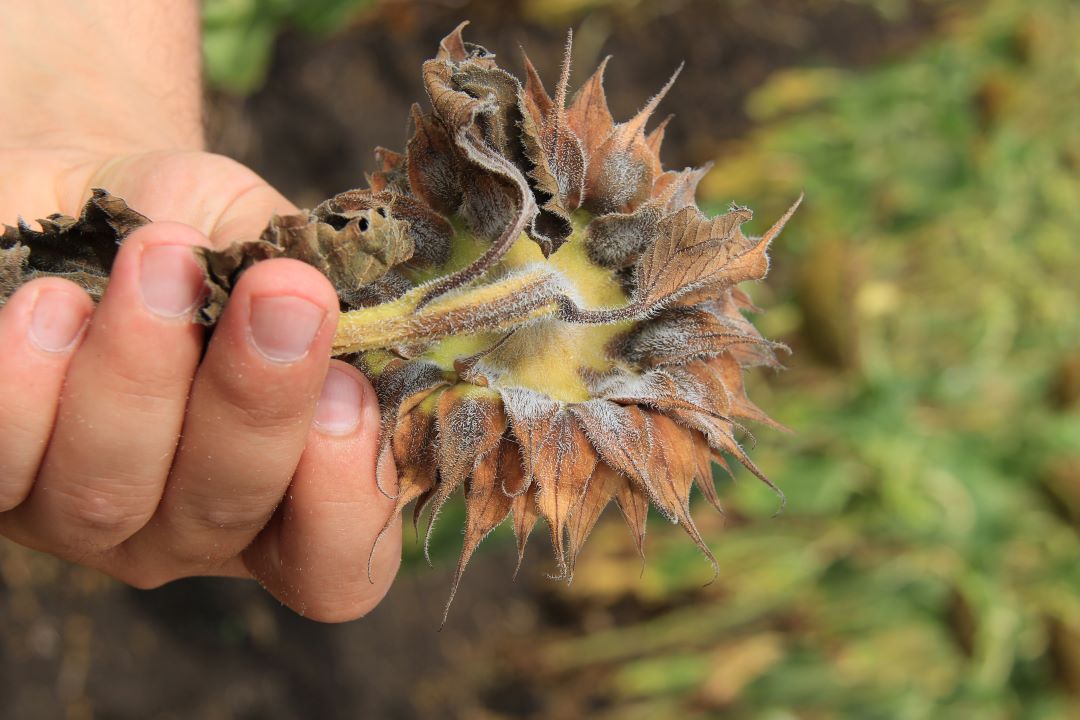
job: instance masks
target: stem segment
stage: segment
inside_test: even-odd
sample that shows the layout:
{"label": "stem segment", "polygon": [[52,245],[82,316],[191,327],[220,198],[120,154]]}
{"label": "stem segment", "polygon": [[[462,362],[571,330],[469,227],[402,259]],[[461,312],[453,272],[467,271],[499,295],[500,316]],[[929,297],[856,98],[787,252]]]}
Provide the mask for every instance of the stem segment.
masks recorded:
{"label": "stem segment", "polygon": [[494,331],[507,331],[540,318],[556,315],[561,311],[559,298],[565,295],[564,281],[560,274],[536,266],[493,283],[463,288],[424,303],[430,292],[428,286],[420,286],[391,302],[343,313],[340,317],[333,347],[334,355],[427,342],[452,335]]}

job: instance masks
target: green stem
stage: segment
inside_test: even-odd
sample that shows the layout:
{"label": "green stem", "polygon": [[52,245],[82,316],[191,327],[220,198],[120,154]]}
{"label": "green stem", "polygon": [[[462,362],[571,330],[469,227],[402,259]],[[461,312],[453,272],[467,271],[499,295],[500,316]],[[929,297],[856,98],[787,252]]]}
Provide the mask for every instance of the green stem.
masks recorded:
{"label": "green stem", "polygon": [[555,315],[561,311],[559,299],[565,293],[561,276],[548,269],[538,268],[512,275],[493,283],[469,287],[449,293],[423,304],[429,293],[428,286],[420,286],[394,301],[344,313],[340,317],[333,347],[334,355],[421,343],[454,335],[493,331],[507,331],[537,319]]}

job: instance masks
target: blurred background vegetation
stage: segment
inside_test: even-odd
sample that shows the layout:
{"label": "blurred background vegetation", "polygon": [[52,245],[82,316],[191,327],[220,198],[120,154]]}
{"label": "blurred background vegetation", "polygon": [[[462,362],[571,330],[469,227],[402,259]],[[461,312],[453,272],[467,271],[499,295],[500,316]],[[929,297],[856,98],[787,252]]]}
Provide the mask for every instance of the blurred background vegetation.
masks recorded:
{"label": "blurred background vegetation", "polygon": [[721,564],[719,580],[681,532],[653,516],[644,571],[621,521],[608,517],[585,548],[572,586],[549,581],[540,537],[513,585],[513,550],[498,532],[466,576],[446,629],[436,632],[452,559],[460,548],[460,521],[443,513],[435,570],[424,568],[410,539],[409,560],[388,600],[368,619],[339,628],[307,624],[246,584],[193,580],[144,593],[7,545],[0,545],[0,715],[15,717],[640,718],[1080,718],[1080,72],[1080,6],[1073,0],[517,0],[511,3],[344,0],[206,0],[205,41],[211,144],[255,167],[302,204],[361,183],[374,146],[402,147],[407,104],[422,97],[418,65],[461,18],[473,19],[468,37],[496,51],[515,70],[519,42],[547,75],[554,74],[566,26],[575,28],[575,80],[580,82],[604,54],[615,53],[607,84],[617,116],[628,117],[682,59],[689,64],[664,106],[675,114],[664,155],[669,167],[717,160],[698,197],[713,212],[735,201],[755,207],[759,231],[802,190],[808,200],[775,248],[773,272],[751,291],[766,312],[755,319],[765,333],[795,349],[783,374],[754,374],[750,396],[796,435],[761,431],[753,456],[788,495],[787,511],[774,518],[775,498],[745,473],[717,479],[727,516],[699,507],[697,517]]}

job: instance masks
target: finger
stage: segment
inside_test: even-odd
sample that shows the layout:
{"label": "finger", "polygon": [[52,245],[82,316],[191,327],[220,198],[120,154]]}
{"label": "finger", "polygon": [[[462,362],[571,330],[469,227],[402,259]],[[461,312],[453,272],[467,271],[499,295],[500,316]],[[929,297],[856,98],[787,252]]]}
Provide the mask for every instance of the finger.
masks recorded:
{"label": "finger", "polygon": [[272,260],[252,266],[241,278],[217,327],[193,384],[180,447],[158,511],[149,525],[122,548],[133,568],[151,568],[162,576],[123,578],[136,584],[156,584],[180,575],[211,571],[247,546],[268,521],[286,489],[300,459],[327,366],[337,317],[338,302],[334,289],[316,269],[294,260]]}
{"label": "finger", "polygon": [[[157,220],[181,219],[193,225],[210,238],[213,247],[223,247],[234,241],[257,239],[273,215],[297,213],[297,208],[256,173],[231,158],[210,153],[190,151],[161,151],[122,157],[100,169],[90,180],[83,193],[88,198],[91,187],[105,187],[115,194],[125,198],[130,206]],[[200,198],[199,202],[193,203],[191,198]]]}
{"label": "finger", "polygon": [[[345,363],[334,361],[327,375],[308,442],[288,492],[271,525],[242,554],[250,573],[283,603],[309,618],[332,623],[354,619],[368,613],[386,594],[400,563],[401,537],[399,520],[382,536],[372,556],[372,549],[395,504],[377,489],[375,476],[379,429],[379,410],[374,390],[361,373]],[[368,577],[368,557],[372,558],[372,578]],[[392,466],[385,469],[393,475]]]}
{"label": "finger", "polygon": [[207,242],[196,230],[180,224],[162,223],[139,228],[123,243],[112,268],[110,282],[69,366],[50,442],[29,498],[13,512],[13,521],[23,537],[19,540],[69,559],[80,560],[118,544],[141,527],[154,513],[174,454],[190,384],[202,347],[202,329],[190,322],[190,314],[205,290],[203,276],[190,248]]}
{"label": "finger", "polygon": [[45,278],[31,282],[19,289],[0,310],[0,396],[0,427],[4,428],[0,436],[0,513],[10,510],[23,502],[29,494],[47,445],[56,416],[62,385],[71,359],[82,337],[93,307],[90,297],[73,283],[55,278]]}

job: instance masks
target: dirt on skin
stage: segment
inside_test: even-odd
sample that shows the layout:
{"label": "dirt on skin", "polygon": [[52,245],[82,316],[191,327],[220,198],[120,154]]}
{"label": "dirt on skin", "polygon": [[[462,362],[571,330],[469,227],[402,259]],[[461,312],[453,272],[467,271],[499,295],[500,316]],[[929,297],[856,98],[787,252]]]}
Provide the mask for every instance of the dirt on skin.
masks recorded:
{"label": "dirt on skin", "polygon": [[[100,575],[0,541],[0,717],[33,720],[48,718],[367,718],[549,717],[556,693],[528,677],[527,664],[506,649],[528,647],[528,637],[551,626],[576,626],[573,607],[544,601],[548,568],[539,531],[518,582],[512,583],[513,551],[506,544],[483,551],[470,567],[445,630],[437,631],[452,568],[406,568],[386,599],[367,619],[337,627],[307,621],[284,608],[250,582],[198,579],[180,581],[155,591],[135,591]],[[684,2],[617,4],[584,16],[529,21],[524,3],[385,3],[345,32],[326,40],[288,33],[281,38],[266,88],[245,100],[214,95],[208,107],[212,148],[249,164],[303,207],[363,182],[375,145],[402,149],[409,104],[423,97],[418,68],[448,30],[465,18],[473,20],[467,37],[506,57],[524,47],[545,77],[555,76],[568,24],[576,28],[572,84],[577,86],[606,54],[613,54],[606,85],[617,118],[629,117],[684,59],[687,66],[660,111],[678,115],[667,134],[664,153],[667,166],[696,165],[717,156],[720,145],[750,128],[743,101],[772,71],[792,65],[862,66],[888,59],[916,44],[934,30],[935,16],[927,6],[915,3],[900,21],[888,22],[864,4],[833,1],[771,0],[748,3],[689,0]],[[559,698],[563,717],[587,713],[591,698]],[[626,604],[610,609],[617,622]]]}

